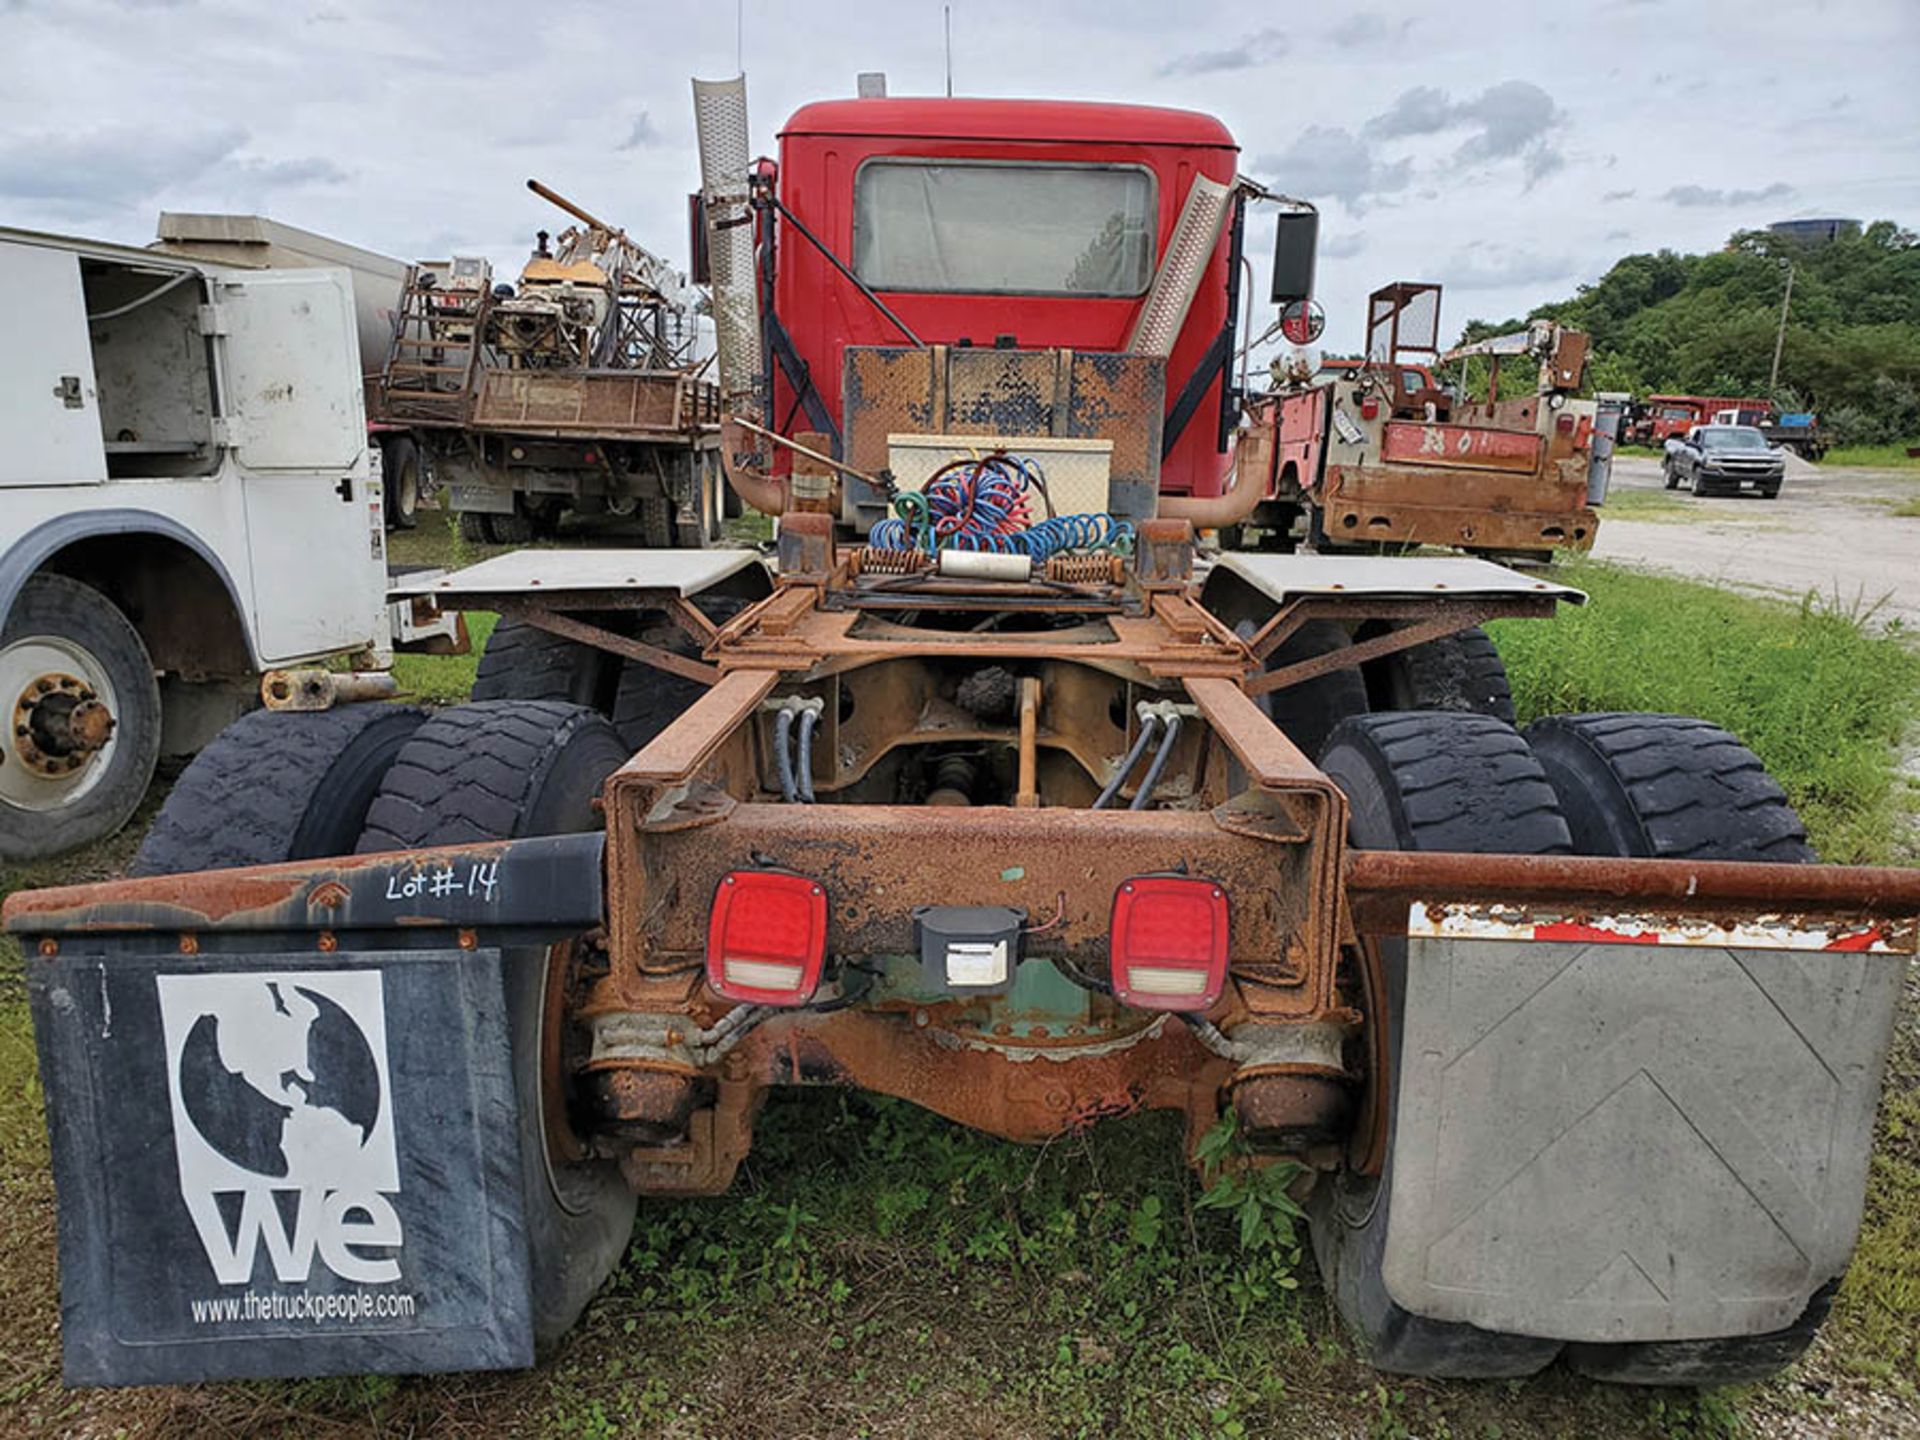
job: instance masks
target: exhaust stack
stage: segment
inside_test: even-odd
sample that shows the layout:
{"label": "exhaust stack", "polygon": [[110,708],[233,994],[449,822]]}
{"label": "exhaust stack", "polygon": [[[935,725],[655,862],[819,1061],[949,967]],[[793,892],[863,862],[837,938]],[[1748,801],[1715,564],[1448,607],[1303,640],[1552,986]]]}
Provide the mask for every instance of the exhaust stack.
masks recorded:
{"label": "exhaust stack", "polygon": [[756,281],[753,216],[749,204],[750,139],[744,75],[724,81],[692,81],[706,227],[719,376],[723,413],[763,423],[766,415]]}

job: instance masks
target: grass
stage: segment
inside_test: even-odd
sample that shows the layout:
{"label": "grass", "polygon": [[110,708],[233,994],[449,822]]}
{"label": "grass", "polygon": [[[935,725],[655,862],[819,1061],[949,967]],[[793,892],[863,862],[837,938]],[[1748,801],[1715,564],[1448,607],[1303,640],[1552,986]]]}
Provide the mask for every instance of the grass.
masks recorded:
{"label": "grass", "polygon": [[1624,489],[1610,490],[1601,513],[1603,520],[1618,519],[1653,521],[1659,523],[1683,523],[1701,514],[1700,509],[1676,493],[1663,490]]}
{"label": "grass", "polygon": [[1509,667],[1522,720],[1546,713],[1615,710],[1694,714],[1728,727],[1759,754],[1799,810],[1823,858],[1834,863],[1915,859],[1893,754],[1920,707],[1920,659],[1897,626],[1876,634],[1861,623],[1869,617],[1810,596],[1797,607],[1588,561],[1564,567],[1566,581],[1589,592],[1589,605],[1566,609],[1552,622],[1500,621],[1492,629]]}
{"label": "grass", "polygon": [[[1243,1248],[1238,1213],[1207,1207],[1170,1119],[1141,1116],[1036,1150],[973,1135],[903,1103],[831,1091],[781,1092],[769,1106],[738,1184],[721,1200],[645,1201],[626,1262],[558,1356],[526,1374],[339,1380],[73,1393],[58,1386],[52,1199],[19,954],[0,937],[0,1433],[644,1437],[788,1440],[825,1436],[1234,1437],[1334,1434],[1373,1437],[1741,1436],[1776,1422],[1822,1421],[1839,1434],[1885,1433],[1878,1420],[1850,1421],[1843,1407],[1874,1395],[1912,1398],[1920,1384],[1920,1058],[1909,1021],[1893,1063],[1859,1251],[1821,1351],[1797,1376],[1754,1390],[1671,1395],[1595,1386],[1558,1371],[1521,1383],[1454,1384],[1381,1377],[1357,1360],[1278,1210]],[[1868,637],[1852,617],[1814,603],[1795,609],[1589,563],[1565,572],[1594,602],[1555,621],[1499,625],[1522,711],[1640,707],[1707,714],[1743,734],[1789,786],[1827,859],[1890,859],[1900,842],[1889,746],[1915,710],[1920,663],[1894,639]],[[70,858],[0,875],[0,889],[118,873],[145,818],[119,838]],[[424,695],[457,695],[469,661],[419,658],[404,684]]]}
{"label": "grass", "polygon": [[1908,455],[1908,441],[1887,444],[1834,447],[1826,452],[1820,464],[1832,466],[1895,469],[1920,469],[1920,457]]}
{"label": "grass", "polygon": [[1892,504],[1889,508],[1889,513],[1893,516],[1899,518],[1920,518],[1920,495]]}

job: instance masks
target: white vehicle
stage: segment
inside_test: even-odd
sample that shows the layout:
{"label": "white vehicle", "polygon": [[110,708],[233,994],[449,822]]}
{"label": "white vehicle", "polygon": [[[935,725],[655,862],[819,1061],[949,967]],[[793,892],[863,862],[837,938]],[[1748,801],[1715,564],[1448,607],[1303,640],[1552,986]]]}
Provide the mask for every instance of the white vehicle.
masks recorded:
{"label": "white vehicle", "polygon": [[0,311],[14,340],[0,355],[0,713],[0,862],[58,853],[113,832],[139,804],[160,755],[189,754],[257,700],[260,671],[345,655],[379,668],[389,660],[382,483],[365,424],[353,291],[342,269],[229,269],[134,249],[0,228]]}

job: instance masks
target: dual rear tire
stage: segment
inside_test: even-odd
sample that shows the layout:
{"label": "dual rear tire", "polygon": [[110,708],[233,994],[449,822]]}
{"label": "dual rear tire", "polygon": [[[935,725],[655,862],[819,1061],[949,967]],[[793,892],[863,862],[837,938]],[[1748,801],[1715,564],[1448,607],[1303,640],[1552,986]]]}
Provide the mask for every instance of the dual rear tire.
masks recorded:
{"label": "dual rear tire", "polygon": [[[464,705],[428,715],[411,707],[371,704],[309,714],[257,712],[236,723],[202,751],[178,782],[135,860],[135,873],[160,874],[599,829],[593,803],[606,777],[631,754],[610,723],[591,708],[562,701],[498,701]],[[548,948],[520,947],[505,951],[505,998],[518,1100],[525,1222],[530,1254],[534,1338],[543,1351],[557,1344],[617,1264],[630,1238],[636,1198],[612,1163],[595,1159],[568,1129],[568,1081],[562,1004],[573,976],[577,947],[568,942]]]}
{"label": "dual rear tire", "polygon": [[[1718,726],[1684,717],[1614,714],[1554,717],[1534,723],[1524,736],[1496,717],[1466,713],[1375,713],[1348,719],[1333,730],[1320,764],[1349,797],[1351,843],[1369,849],[1811,862],[1814,854],[1785,796],[1750,751]],[[1532,1374],[1562,1355],[1571,1368],[1598,1380],[1649,1385],[1716,1385],[1759,1381],[1789,1364],[1807,1348],[1830,1306],[1834,1283],[1818,1291],[1796,1324],[1766,1335],[1603,1344],[1499,1333],[1414,1315],[1391,1298],[1382,1275],[1394,1166],[1391,1148],[1378,1178],[1343,1172],[1320,1183],[1310,1202],[1314,1249],[1328,1294],[1374,1365],[1389,1371],[1449,1378],[1511,1378]],[[1387,1026],[1388,1114],[1394,1111],[1408,962],[1404,940],[1377,946]]]}

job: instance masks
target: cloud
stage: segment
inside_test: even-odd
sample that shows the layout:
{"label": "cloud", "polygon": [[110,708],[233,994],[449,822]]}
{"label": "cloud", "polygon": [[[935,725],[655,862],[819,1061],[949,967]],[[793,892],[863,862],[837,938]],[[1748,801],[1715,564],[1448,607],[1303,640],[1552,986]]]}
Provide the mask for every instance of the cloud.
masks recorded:
{"label": "cloud", "polygon": [[1450,290],[1488,290],[1539,284],[1563,280],[1574,274],[1575,266],[1567,256],[1551,256],[1523,250],[1487,256],[1484,246],[1476,245],[1455,254],[1443,268],[1440,277]]}
{"label": "cloud", "polygon": [[1521,157],[1527,189],[1566,166],[1565,157],[1549,137],[1564,118],[1550,95],[1539,86],[1525,80],[1506,80],[1464,100],[1454,101],[1444,89],[1421,85],[1403,91],[1387,109],[1366,122],[1363,133],[1382,139],[1421,137],[1457,130],[1470,131],[1455,153],[1455,164],[1464,166]]}
{"label": "cloud", "polygon": [[1411,19],[1403,20],[1390,31],[1384,19],[1375,12],[1361,11],[1349,16],[1329,32],[1327,38],[1337,47],[1344,49],[1357,49],[1373,46],[1391,38],[1403,38],[1415,22]]}
{"label": "cloud", "polygon": [[1385,112],[1370,119],[1364,127],[1366,132],[1384,138],[1393,138],[1437,133],[1455,123],[1455,109],[1445,91],[1429,86],[1418,86],[1404,91]]}
{"label": "cloud", "polygon": [[1405,159],[1391,163],[1382,162],[1366,142],[1343,128],[1310,126],[1282,153],[1256,157],[1254,168],[1285,193],[1312,198],[1335,198],[1357,209],[1367,197],[1405,189],[1411,178],[1411,162]]}
{"label": "cloud", "polygon": [[1528,150],[1524,156],[1523,167],[1527,190],[1531,188],[1545,178],[1565,168],[1566,161],[1562,153],[1556,148],[1540,143]]}
{"label": "cloud", "polygon": [[102,128],[80,133],[15,134],[0,142],[0,196],[11,200],[39,202],[64,213],[81,214],[127,208],[193,180],[232,155],[249,138],[244,131],[231,127],[195,133],[167,126]]}
{"label": "cloud", "polygon": [[1366,250],[1367,236],[1365,231],[1355,230],[1342,232],[1319,242],[1319,252],[1322,256],[1333,259],[1353,258]]}
{"label": "cloud", "polygon": [[1631,232],[1626,229],[1615,229],[1607,232],[1603,238],[1608,241],[1624,241],[1631,238]]}
{"label": "cloud", "polygon": [[1523,80],[1507,80],[1486,90],[1478,97],[1454,108],[1461,121],[1480,125],[1480,132],[1464,144],[1461,157],[1471,160],[1512,157],[1544,138],[1560,117],[1551,96],[1539,86]]}
{"label": "cloud", "polygon": [[233,163],[232,169],[246,179],[268,187],[288,187],[306,184],[342,184],[352,177],[324,157],[310,156],[278,161],[247,159]]}
{"label": "cloud", "polygon": [[1275,28],[1265,28],[1244,37],[1235,45],[1227,48],[1193,52],[1176,56],[1160,65],[1156,72],[1162,76],[1189,76],[1256,68],[1283,57],[1289,48],[1285,33]]}
{"label": "cloud", "polygon": [[663,137],[651,120],[649,111],[643,110],[636,115],[628,137],[616,147],[619,151],[627,151],[660,143]]}
{"label": "cloud", "polygon": [[1674,187],[1665,192],[1660,198],[1674,205],[1686,208],[1733,207],[1787,199],[1796,193],[1794,187],[1784,182],[1777,181],[1761,189],[1727,189],[1703,187],[1691,184]]}
{"label": "cloud", "polygon": [[1601,196],[1603,202],[1611,203],[1622,201],[1633,198],[1637,193],[1634,188],[1607,191]]}

